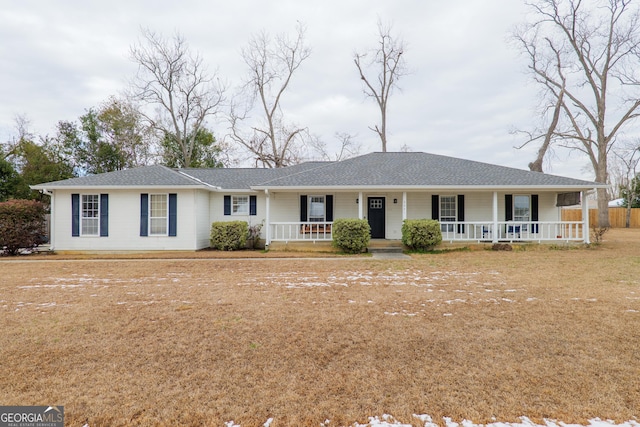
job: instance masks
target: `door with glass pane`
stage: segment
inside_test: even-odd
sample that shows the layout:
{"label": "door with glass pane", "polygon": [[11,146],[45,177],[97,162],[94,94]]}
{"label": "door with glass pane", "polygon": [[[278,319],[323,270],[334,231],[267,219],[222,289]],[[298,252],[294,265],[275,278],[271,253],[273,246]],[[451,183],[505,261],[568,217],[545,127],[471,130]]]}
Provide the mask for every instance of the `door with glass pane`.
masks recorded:
{"label": "door with glass pane", "polygon": [[375,238],[385,239],[385,197],[368,197],[368,220],[371,230],[371,238]]}

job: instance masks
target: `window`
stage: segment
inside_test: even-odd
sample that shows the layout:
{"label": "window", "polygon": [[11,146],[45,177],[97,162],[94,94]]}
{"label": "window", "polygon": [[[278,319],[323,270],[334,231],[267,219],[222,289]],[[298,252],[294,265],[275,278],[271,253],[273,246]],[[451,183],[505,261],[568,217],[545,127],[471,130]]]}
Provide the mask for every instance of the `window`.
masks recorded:
{"label": "window", "polygon": [[308,219],[311,222],[325,222],[325,196],[310,196]]}
{"label": "window", "polygon": [[86,236],[98,236],[100,231],[100,218],[99,195],[82,195],[81,216],[81,235]]}
{"label": "window", "polygon": [[249,196],[232,196],[232,215],[249,215]]}
{"label": "window", "polygon": [[165,194],[149,194],[149,235],[167,235],[168,221],[168,196]]}
{"label": "window", "polygon": [[456,196],[440,196],[440,213],[439,217],[441,223],[441,231],[446,232],[454,232],[454,224],[442,224],[444,222],[455,222],[457,217],[456,216],[457,211],[456,208]]}
{"label": "window", "polygon": [[513,220],[521,222],[529,222],[531,219],[530,199],[528,195],[514,195],[514,211]]}

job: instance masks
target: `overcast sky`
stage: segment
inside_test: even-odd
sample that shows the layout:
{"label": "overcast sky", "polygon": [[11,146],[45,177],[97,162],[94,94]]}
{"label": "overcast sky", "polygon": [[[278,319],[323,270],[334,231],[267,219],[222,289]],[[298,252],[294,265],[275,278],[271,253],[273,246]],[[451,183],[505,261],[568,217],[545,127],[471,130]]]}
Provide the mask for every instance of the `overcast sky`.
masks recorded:
{"label": "overcast sky", "polygon": [[[513,128],[529,128],[536,123],[537,89],[525,72],[526,62],[509,40],[513,27],[524,20],[526,9],[521,0],[460,0],[452,3],[439,0],[326,0],[314,3],[295,0],[174,1],[158,0],[96,2],[82,1],[23,0],[9,3],[0,9],[0,140],[5,141],[15,134],[15,115],[25,115],[31,122],[31,130],[38,135],[55,133],[55,124],[61,120],[77,120],[86,110],[121,92],[137,68],[129,57],[129,47],[138,40],[142,26],[171,37],[177,30],[203,58],[211,71],[218,69],[219,74],[231,87],[239,83],[246,71],[239,52],[253,34],[263,29],[271,33],[286,32],[293,35],[297,20],[307,26],[307,42],[313,53],[299,71],[282,103],[288,119],[308,128],[331,146],[338,131],[356,135],[365,152],[380,151],[379,139],[368,127],[379,121],[379,112],[373,100],[364,96],[352,55],[376,45],[376,20],[393,23],[394,33],[404,39],[407,47],[405,57],[411,73],[399,81],[402,90],[393,93],[388,110],[389,151],[398,151],[405,143],[413,151],[424,151],[525,169],[536,149],[516,150],[523,138],[509,133]],[[591,179],[593,174],[584,171],[587,160],[575,154],[560,153],[545,169],[549,173]],[[227,132],[224,123],[209,123],[218,139]]]}

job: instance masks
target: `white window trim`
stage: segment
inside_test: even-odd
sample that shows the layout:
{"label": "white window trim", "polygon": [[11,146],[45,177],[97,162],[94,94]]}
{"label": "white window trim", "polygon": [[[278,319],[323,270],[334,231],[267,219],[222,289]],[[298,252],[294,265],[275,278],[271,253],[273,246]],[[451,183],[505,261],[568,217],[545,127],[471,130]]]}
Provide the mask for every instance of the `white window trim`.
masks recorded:
{"label": "white window trim", "polygon": [[[85,237],[100,237],[100,225],[101,211],[100,194],[88,193],[86,194],[81,194],[79,204],[80,202],[80,221],[79,228],[80,236]],[[97,202],[98,208],[97,217],[84,217],[84,198],[89,196],[93,196],[97,197]],[[84,226],[85,221],[90,219],[91,220],[97,220],[97,229],[96,233],[89,234],[84,232]]]}
{"label": "white window trim", "polygon": [[[148,201],[148,236],[155,236],[159,237],[168,236],[169,228],[169,193],[155,193],[149,194]],[[152,217],[152,202],[153,196],[165,196],[166,206],[166,217]],[[165,218],[165,233],[152,233],[152,219],[160,219]]]}
{"label": "white window trim", "polygon": [[[457,221],[457,212],[458,208],[457,197],[456,195],[440,195],[439,200],[439,220],[441,224],[441,230],[448,232],[454,232],[455,228],[453,224],[446,224]],[[454,212],[454,216],[444,216],[442,206],[444,198],[450,198],[453,200]]]}
{"label": "white window trim", "polygon": [[[525,194],[519,194],[515,195],[514,193],[513,198],[513,221],[520,222],[531,222],[531,195]],[[518,198],[519,197],[526,197],[528,201],[528,215],[526,219],[517,219],[516,210],[516,198]]]}
{"label": "white window trim", "polygon": [[[248,216],[250,213],[250,196],[248,195],[232,195],[231,198],[231,215],[234,216]],[[240,198],[246,198],[246,212],[234,212],[234,206],[242,206],[238,204],[237,205],[236,200]]]}
{"label": "white window trim", "polygon": [[[326,196],[324,195],[309,195],[308,198],[307,214],[307,218],[308,222],[326,222]],[[320,198],[322,199],[323,209],[322,218],[320,219],[312,219],[311,210],[312,205],[313,201],[313,198]]]}

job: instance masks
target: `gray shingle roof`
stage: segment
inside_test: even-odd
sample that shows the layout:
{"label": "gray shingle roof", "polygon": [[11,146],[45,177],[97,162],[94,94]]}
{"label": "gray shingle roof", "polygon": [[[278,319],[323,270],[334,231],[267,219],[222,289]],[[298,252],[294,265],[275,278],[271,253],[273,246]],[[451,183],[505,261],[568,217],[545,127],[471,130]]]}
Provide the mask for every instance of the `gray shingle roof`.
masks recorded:
{"label": "gray shingle roof", "polygon": [[210,185],[226,189],[249,189],[253,186],[284,176],[310,170],[331,163],[329,162],[306,162],[301,164],[291,166],[284,168],[267,169],[261,168],[227,168],[205,169],[181,169],[182,172]]}
{"label": "gray shingle roof", "polygon": [[280,177],[259,185],[260,188],[297,187],[364,186],[370,187],[397,186],[456,186],[528,186],[567,187],[594,187],[600,184],[587,181],[534,172],[445,156],[417,152],[400,153],[372,153],[338,162],[326,164],[309,173],[302,173]]}
{"label": "gray shingle roof", "polygon": [[202,187],[211,186],[226,190],[244,190],[270,188],[353,187],[527,187],[533,186],[555,188],[591,188],[602,185],[597,183],[450,157],[418,152],[404,153],[372,153],[338,162],[309,162],[284,168],[274,169],[251,168],[189,169],[174,170],[163,166],[150,166],[76,178],[33,186],[37,189],[97,187]]}
{"label": "gray shingle roof", "polygon": [[144,187],[148,186],[157,187],[194,186],[202,185],[195,181],[167,167],[158,165],[154,165],[130,169],[80,177],[38,185],[33,188],[38,189],[45,188],[50,189],[68,187],[119,187],[123,186],[134,187]]}

